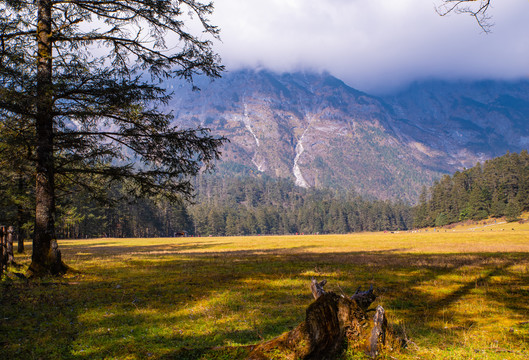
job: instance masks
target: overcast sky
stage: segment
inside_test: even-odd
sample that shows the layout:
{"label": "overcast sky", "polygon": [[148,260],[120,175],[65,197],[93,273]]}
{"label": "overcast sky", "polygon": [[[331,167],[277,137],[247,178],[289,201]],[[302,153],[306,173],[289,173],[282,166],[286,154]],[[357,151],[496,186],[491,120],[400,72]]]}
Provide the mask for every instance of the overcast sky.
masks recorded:
{"label": "overcast sky", "polygon": [[245,67],[260,67],[278,71],[315,70],[320,71],[325,70],[342,79],[351,86],[364,91],[379,92],[387,88],[405,85],[411,81],[428,78],[457,79],[462,77],[475,79],[490,78],[516,78],[529,76],[529,0],[493,0],[493,6],[489,11],[495,25],[490,34],[484,34],[472,18],[467,15],[452,15],[441,18],[434,10],[438,0],[214,0],[215,12],[210,20],[221,28],[222,43],[215,45],[229,71]]}

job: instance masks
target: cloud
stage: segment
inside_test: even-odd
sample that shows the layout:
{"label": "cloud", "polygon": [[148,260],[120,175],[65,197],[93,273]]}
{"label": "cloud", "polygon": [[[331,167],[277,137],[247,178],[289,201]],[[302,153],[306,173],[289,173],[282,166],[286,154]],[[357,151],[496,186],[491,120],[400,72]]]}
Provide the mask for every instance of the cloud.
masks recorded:
{"label": "cloud", "polygon": [[242,67],[264,67],[277,71],[293,71],[301,69],[326,70],[343,79],[352,86],[369,92],[404,84],[410,81],[430,77],[452,79],[464,77],[471,78],[511,78],[529,75],[529,20],[529,2],[521,0],[496,0],[490,12],[495,25],[490,35],[483,34],[472,18],[464,15],[453,15],[442,17],[436,14],[434,3],[422,0],[244,0],[216,0],[212,22],[220,27],[222,41],[217,48],[228,68],[232,70]]}

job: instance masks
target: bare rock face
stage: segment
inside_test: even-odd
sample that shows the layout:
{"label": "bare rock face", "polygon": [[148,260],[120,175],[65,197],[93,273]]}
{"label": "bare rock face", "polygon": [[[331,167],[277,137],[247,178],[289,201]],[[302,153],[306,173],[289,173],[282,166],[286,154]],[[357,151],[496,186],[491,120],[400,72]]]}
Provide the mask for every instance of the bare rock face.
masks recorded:
{"label": "bare rock face", "polygon": [[243,168],[250,173],[264,173],[273,177],[289,178],[301,187],[328,187],[347,190],[352,189],[362,195],[369,195],[382,199],[399,199],[412,202],[416,200],[423,185],[430,185],[443,174],[470,167],[483,160],[526,148],[529,143],[529,123],[526,111],[529,107],[529,81],[514,84],[498,83],[449,83],[433,82],[414,85],[407,89],[388,96],[373,96],[354,89],[328,74],[301,73],[285,74],[248,70],[228,73],[225,77],[212,83],[198,83],[201,92],[191,92],[179,84],[168,84],[169,89],[176,93],[169,106],[175,116],[175,122],[181,127],[195,127],[199,125],[210,128],[214,133],[228,137],[232,141],[224,147],[222,161],[217,168],[230,170]]}

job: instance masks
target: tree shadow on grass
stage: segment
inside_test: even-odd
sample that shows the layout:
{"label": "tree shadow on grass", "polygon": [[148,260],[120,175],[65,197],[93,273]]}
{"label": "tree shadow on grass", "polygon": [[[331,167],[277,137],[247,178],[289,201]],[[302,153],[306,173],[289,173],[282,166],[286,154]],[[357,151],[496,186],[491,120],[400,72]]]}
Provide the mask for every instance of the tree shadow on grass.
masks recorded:
{"label": "tree shadow on grass", "polygon": [[228,243],[194,241],[172,244],[138,246],[134,245],[123,246],[120,242],[108,241],[110,242],[99,242],[95,244],[84,244],[81,242],[74,244],[61,244],[61,252],[67,257],[79,256],[90,257],[129,256],[146,253],[155,255],[160,254],[176,254],[189,251],[203,250],[230,244]]}
{"label": "tree shadow on grass", "polygon": [[[205,359],[240,351],[226,346],[252,344],[275,337],[293,328],[304,319],[305,310],[312,301],[309,288],[311,276],[328,280],[328,290],[351,295],[358,286],[366,287],[373,283],[381,295],[379,301],[386,308],[390,317],[407,326],[413,335],[425,341],[433,340],[457,346],[459,336],[477,323],[461,311],[461,320],[450,313],[452,324],[448,329],[441,322],[455,304],[461,304],[469,296],[479,297],[480,302],[491,302],[508,312],[505,316],[515,319],[528,319],[529,310],[522,298],[527,296],[528,278],[526,273],[510,270],[513,264],[528,264],[527,253],[471,254],[404,254],[393,251],[334,253],[319,254],[308,252],[308,248],[265,250],[158,254],[159,246],[125,249],[138,255],[114,268],[92,268],[87,280],[81,275],[75,279],[63,279],[48,287],[40,287],[35,283],[14,285],[0,297],[0,317],[12,320],[12,325],[2,322],[0,332],[7,340],[2,343],[3,352],[12,359],[52,358],[63,359],[98,358]],[[506,336],[506,343],[517,343],[529,335],[528,327],[520,326]],[[495,314],[482,314],[486,319],[495,320]]]}

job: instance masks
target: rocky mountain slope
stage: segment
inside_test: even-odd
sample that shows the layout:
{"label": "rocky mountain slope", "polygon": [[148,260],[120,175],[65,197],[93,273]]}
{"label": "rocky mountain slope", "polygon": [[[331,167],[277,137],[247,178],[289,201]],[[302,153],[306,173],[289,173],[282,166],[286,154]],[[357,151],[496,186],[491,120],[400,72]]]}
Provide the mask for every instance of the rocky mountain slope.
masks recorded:
{"label": "rocky mountain slope", "polygon": [[290,178],[303,187],[329,187],[339,189],[353,189],[359,193],[383,199],[399,199],[414,202],[423,185],[429,185],[442,174],[472,166],[477,162],[512,151],[518,151],[529,145],[529,82],[508,83],[504,82],[454,83],[432,82],[415,84],[401,92],[382,97],[372,96],[356,90],[328,74],[299,73],[285,74],[248,70],[229,73],[214,82],[198,80],[199,92],[190,92],[190,86],[176,81],[166,84],[175,94],[169,106],[175,116],[175,121],[182,127],[208,126],[213,133],[227,136],[231,141],[224,149],[218,172],[226,176],[237,173],[257,174],[265,173],[271,176]]}

